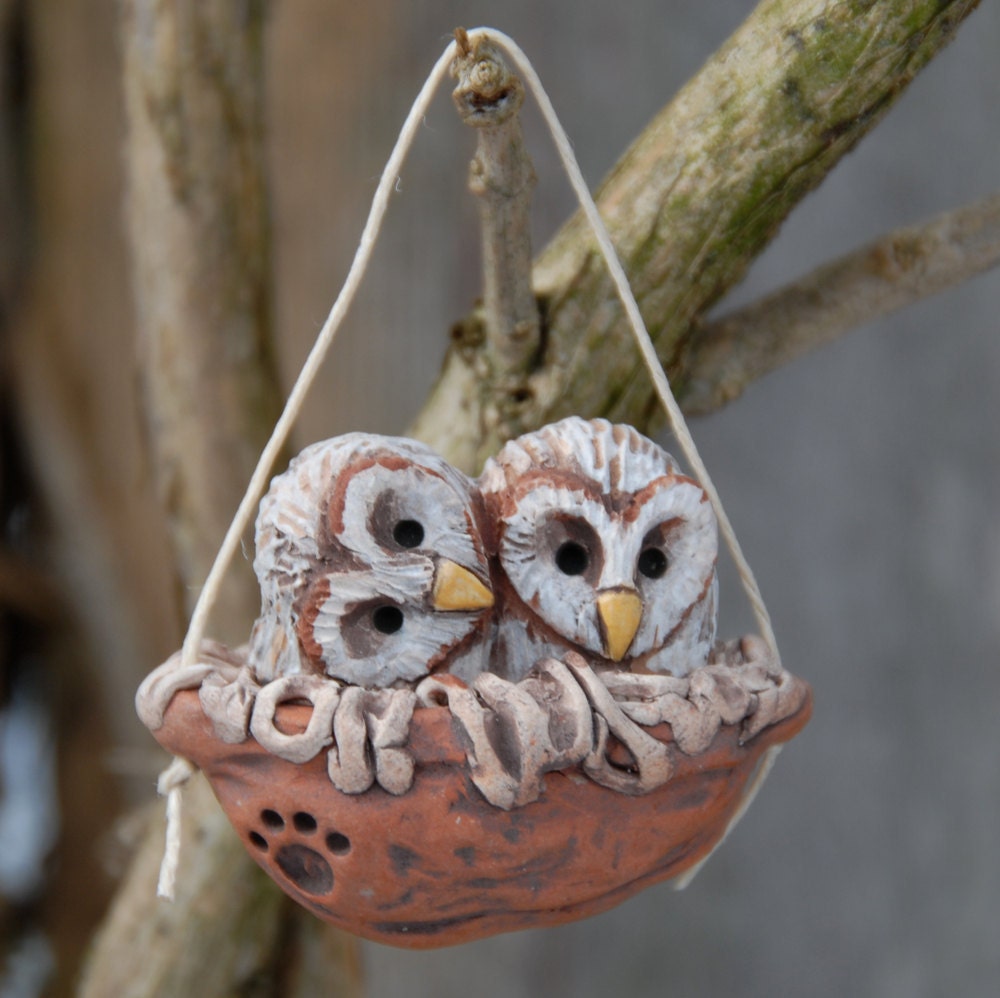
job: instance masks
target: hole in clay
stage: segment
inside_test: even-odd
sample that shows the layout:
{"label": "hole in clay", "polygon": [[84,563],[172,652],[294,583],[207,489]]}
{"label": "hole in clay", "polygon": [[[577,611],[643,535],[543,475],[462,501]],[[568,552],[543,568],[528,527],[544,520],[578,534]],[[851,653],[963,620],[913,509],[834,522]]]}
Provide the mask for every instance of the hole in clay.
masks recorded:
{"label": "hole in clay", "polygon": [[639,572],[644,576],[651,579],[660,579],[665,573],[668,566],[668,560],[665,554],[657,548],[650,547],[645,549],[640,553],[637,564]]}
{"label": "hole in clay", "polygon": [[556,552],[556,565],[562,573],[571,576],[582,574],[587,568],[590,560],[588,551],[580,544],[574,541],[565,541]]}
{"label": "hole in clay", "polygon": [[616,768],[628,773],[634,774],[638,772],[635,758],[631,751],[619,740],[614,735],[609,735],[606,750],[607,760]]}
{"label": "hole in clay", "polygon": [[304,812],[297,812],[293,817],[293,824],[296,830],[301,833],[308,834],[315,832],[317,827],[317,821],[311,814]]}
{"label": "hole in clay", "polygon": [[[273,723],[274,728],[283,734],[290,735],[298,734],[304,731],[310,720],[313,704],[307,699],[297,698],[279,704],[274,714]],[[310,708],[310,715],[303,716],[287,708],[302,706]]]}
{"label": "hole in clay", "polygon": [[252,844],[257,848],[263,851],[268,850],[268,844],[265,838],[254,830],[249,833],[249,838]]}
{"label": "hole in clay", "polygon": [[337,832],[330,832],[326,838],[326,845],[330,852],[336,855],[343,855],[350,851],[351,845],[349,838],[344,834]]}
{"label": "hole in clay", "polygon": [[283,829],[285,825],[284,819],[275,811],[271,809],[264,809],[261,813],[261,819],[265,826],[270,829],[275,831],[279,831]]}
{"label": "hole in clay", "polygon": [[409,549],[418,547],[424,541],[424,528],[418,521],[405,519],[399,521],[395,526],[393,532],[393,538],[401,547]]}
{"label": "hole in clay", "polygon": [[376,630],[384,634],[393,634],[402,628],[404,621],[403,612],[395,605],[384,605],[375,609],[372,616],[372,621]]}
{"label": "hole in clay", "polygon": [[305,892],[317,895],[327,894],[331,891],[334,881],[333,873],[329,864],[323,856],[308,847],[299,844],[283,845],[275,854],[275,862],[288,879]]}

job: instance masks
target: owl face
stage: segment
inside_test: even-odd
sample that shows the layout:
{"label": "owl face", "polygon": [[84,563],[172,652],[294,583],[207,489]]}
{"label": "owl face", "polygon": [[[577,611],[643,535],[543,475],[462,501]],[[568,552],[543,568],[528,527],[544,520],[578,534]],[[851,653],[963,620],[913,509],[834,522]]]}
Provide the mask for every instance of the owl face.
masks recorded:
{"label": "owl face", "polygon": [[262,587],[263,608],[250,643],[260,677],[300,671],[323,673],[362,686],[387,686],[399,680],[409,681],[441,668],[469,677],[485,667],[485,634],[493,601],[485,551],[480,537],[478,497],[470,481],[427,447],[413,441],[362,434],[351,434],[307,448],[272,485],[258,515],[255,569]]}
{"label": "owl face", "polygon": [[525,671],[540,657],[573,646],[591,657],[643,669],[681,674],[705,662],[714,637],[717,539],[715,518],[705,493],[697,483],[682,475],[670,455],[629,427],[571,418],[510,442],[485,468],[480,484],[488,511],[496,520],[498,566],[515,597],[505,600],[500,632],[505,656],[527,656]]}

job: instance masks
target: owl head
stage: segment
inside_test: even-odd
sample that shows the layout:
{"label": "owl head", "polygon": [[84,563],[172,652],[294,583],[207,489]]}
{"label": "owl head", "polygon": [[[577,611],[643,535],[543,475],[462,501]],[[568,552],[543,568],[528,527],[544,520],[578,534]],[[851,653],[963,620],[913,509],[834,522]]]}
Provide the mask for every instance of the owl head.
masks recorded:
{"label": "owl head", "polygon": [[427,447],[415,441],[355,433],[313,445],[293,460],[285,473],[276,477],[262,502],[257,522],[255,570],[262,590],[262,611],[251,637],[251,659],[260,678],[303,671],[320,673],[363,686],[387,686],[399,680],[411,681],[433,670],[451,670],[467,677],[485,668],[485,635],[493,602],[486,555],[481,539],[479,499],[470,481]]}
{"label": "owl head", "polygon": [[715,634],[717,531],[715,517],[706,493],[695,481],[683,475],[668,453],[630,427],[572,417],[510,442],[485,467],[479,484],[489,516],[494,521],[497,574],[513,591],[515,599],[506,598],[503,613],[521,617],[520,634],[528,634],[536,652],[549,653],[570,645],[591,658],[643,670],[682,674],[705,662]]}

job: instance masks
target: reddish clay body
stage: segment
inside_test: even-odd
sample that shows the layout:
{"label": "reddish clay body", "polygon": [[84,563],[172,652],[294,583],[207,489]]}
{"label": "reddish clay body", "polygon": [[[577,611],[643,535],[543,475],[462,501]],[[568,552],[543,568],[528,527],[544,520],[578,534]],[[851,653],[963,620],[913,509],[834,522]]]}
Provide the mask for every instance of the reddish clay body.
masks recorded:
{"label": "reddish clay body", "polygon": [[[591,781],[578,768],[548,773],[540,799],[507,812],[488,803],[469,778],[465,747],[447,707],[418,707],[413,715],[408,746],[416,765],[413,787],[396,797],[375,786],[360,795],[344,795],[330,783],[323,753],[306,763],[293,764],[264,751],[252,737],[237,745],[220,742],[202,711],[197,691],[185,690],[174,695],[155,737],[170,752],[190,759],[205,771],[219,800],[250,854],[291,897],[325,920],[366,938],[399,946],[427,948],[466,942],[499,932],[566,922],[608,909],[655,882],[677,876],[706,857],[725,834],[766,751],[798,734],[812,713],[810,696],[794,714],[739,745],[739,725],[723,725],[707,750],[693,757],[676,750],[676,771],[668,783],[643,796],[627,796]],[[311,708],[287,703],[279,707],[275,724],[288,734],[304,730]],[[663,724],[648,730],[662,742],[672,741],[670,726]]]}

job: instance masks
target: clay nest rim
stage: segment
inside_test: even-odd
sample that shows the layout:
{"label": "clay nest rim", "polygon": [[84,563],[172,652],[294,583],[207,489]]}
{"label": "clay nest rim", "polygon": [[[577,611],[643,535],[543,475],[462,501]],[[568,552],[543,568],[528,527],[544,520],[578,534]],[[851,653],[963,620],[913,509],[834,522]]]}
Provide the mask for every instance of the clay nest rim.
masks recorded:
{"label": "clay nest rim", "polygon": [[[287,677],[261,687],[255,682],[243,650],[206,642],[197,665],[183,669],[178,655],[150,674],[136,697],[140,715],[164,747],[201,767],[248,852],[283,890],[318,917],[365,938],[415,949],[451,945],[510,930],[558,924],[605,910],[657,881],[686,879],[702,864],[743,813],[779,747],[805,726],[812,708],[809,687],[768,660],[762,641],[748,639],[718,646],[714,662],[682,679],[593,672],[582,659],[546,660],[517,685],[483,673],[470,687],[454,676],[428,677],[413,690],[365,690],[317,677]],[[262,747],[254,732],[273,744]]]}
{"label": "clay nest rim", "polygon": [[[416,707],[408,745],[416,767],[411,790],[397,797],[376,783],[361,794],[344,794],[330,781],[323,752],[304,763],[293,763],[261,748],[252,737],[235,744],[220,741],[194,689],[173,695],[157,737],[168,750],[186,755],[201,767],[251,856],[288,894],[319,917],[353,933],[388,944],[425,948],[461,943],[503,931],[558,924],[606,910],[654,882],[687,876],[707,858],[739,817],[776,750],[807,723],[812,702],[808,690],[797,712],[743,741],[738,724],[722,725],[708,749],[692,757],[678,751],[667,724],[650,730],[675,750],[672,779],[644,794],[627,798],[587,776],[580,764],[546,773],[544,792],[536,800],[505,811],[489,803],[474,783],[461,730],[447,706]],[[304,705],[282,705],[277,721],[289,731],[305,729],[311,709]]]}

